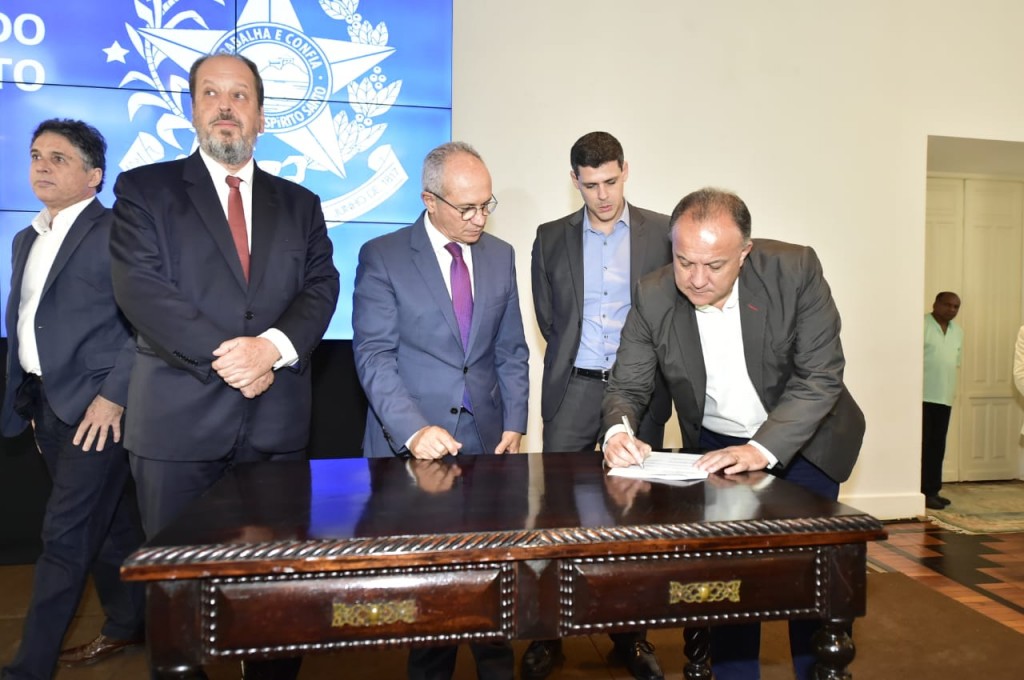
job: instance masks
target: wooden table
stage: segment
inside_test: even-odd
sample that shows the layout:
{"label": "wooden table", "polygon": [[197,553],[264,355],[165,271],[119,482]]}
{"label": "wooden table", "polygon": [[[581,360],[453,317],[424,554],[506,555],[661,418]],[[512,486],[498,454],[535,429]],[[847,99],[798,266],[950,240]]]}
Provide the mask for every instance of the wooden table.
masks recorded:
{"label": "wooden table", "polygon": [[505,639],[536,639],[661,627],[685,627],[686,679],[710,678],[707,626],[756,620],[818,618],[824,621],[817,645],[818,678],[844,678],[855,649],[846,632],[866,607],[866,542],[885,537],[880,521],[847,506],[823,500],[799,487],[761,472],[674,485],[605,476],[598,454],[545,454],[465,457],[441,463],[395,459],[340,459],[246,465],[235,468],[167,529],[133,555],[122,569],[125,579],[147,582],[149,655],[156,677],[190,678],[201,664],[221,659],[288,657],[356,647],[388,647]]}

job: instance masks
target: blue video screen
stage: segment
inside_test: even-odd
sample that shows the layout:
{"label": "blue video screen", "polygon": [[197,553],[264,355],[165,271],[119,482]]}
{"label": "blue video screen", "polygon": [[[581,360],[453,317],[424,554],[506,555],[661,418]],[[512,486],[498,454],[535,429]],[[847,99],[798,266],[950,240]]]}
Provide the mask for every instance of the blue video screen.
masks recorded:
{"label": "blue video screen", "polygon": [[[196,149],[187,79],[189,68],[197,57],[214,52],[239,52],[259,65],[266,89],[266,131],[258,140],[255,157],[263,169],[300,183],[321,196],[341,278],[340,301],[325,338],[351,339],[351,295],[358,249],[367,239],[411,223],[421,211],[419,174],[423,157],[431,148],[451,138],[452,0],[115,0],[108,2],[41,3],[36,0],[3,0],[0,6],[0,183],[0,301],[5,309],[10,279],[10,240],[42,208],[28,184],[30,135],[40,120],[56,117],[79,118],[97,127],[108,140],[107,171],[100,201],[111,207],[117,173],[137,166],[187,156]],[[8,333],[0,314],[0,335]]]}

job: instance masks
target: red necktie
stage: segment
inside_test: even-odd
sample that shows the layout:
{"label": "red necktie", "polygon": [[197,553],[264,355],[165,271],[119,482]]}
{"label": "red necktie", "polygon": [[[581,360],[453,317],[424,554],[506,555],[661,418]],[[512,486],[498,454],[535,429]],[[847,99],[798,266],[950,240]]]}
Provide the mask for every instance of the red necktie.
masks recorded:
{"label": "red necktie", "polygon": [[[463,348],[468,354],[468,342],[470,331],[473,308],[472,290],[468,268],[465,262],[460,244],[454,242],[450,242],[444,247],[453,257],[450,270],[452,302],[455,315],[458,322]],[[466,410],[472,412],[469,394],[467,387],[463,397],[463,405]]]}
{"label": "red necktie", "polygon": [[249,277],[249,263],[250,257],[243,203],[239,187],[242,181],[239,177],[229,175],[224,179],[230,187],[228,201],[228,221],[233,239],[241,264],[244,276],[248,283]]}

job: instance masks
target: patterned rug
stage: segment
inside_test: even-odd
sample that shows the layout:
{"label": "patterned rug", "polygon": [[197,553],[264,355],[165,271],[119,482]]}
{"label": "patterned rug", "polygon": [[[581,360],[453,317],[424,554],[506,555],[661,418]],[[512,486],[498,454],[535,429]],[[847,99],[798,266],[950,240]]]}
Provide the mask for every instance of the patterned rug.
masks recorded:
{"label": "patterned rug", "polygon": [[952,502],[945,510],[927,510],[928,517],[938,525],[954,531],[973,534],[1024,532],[1024,481],[1013,481],[954,483],[944,485],[941,493]]}

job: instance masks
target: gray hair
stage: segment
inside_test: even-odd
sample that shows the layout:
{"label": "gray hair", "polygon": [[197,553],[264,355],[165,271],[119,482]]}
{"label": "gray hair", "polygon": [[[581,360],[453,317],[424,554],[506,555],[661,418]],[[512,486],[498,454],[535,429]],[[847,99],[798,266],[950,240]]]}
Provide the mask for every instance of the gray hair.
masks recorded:
{"label": "gray hair", "polygon": [[444,171],[445,165],[449,158],[460,153],[466,153],[482,161],[480,154],[468,143],[460,141],[452,141],[440,145],[429,152],[424,159],[422,174],[422,187],[424,191],[440,195],[444,195]]}

